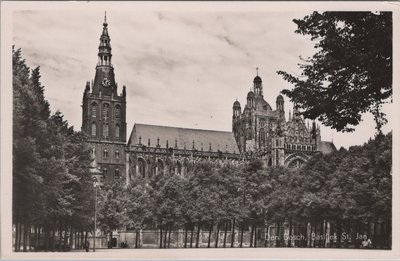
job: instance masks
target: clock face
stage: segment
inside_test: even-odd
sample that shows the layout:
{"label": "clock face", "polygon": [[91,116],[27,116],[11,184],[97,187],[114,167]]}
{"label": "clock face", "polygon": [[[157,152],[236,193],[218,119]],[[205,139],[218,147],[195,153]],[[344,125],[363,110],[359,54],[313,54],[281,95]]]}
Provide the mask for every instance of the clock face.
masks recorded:
{"label": "clock face", "polygon": [[102,85],[105,87],[109,87],[111,83],[111,82],[106,76],[102,81]]}

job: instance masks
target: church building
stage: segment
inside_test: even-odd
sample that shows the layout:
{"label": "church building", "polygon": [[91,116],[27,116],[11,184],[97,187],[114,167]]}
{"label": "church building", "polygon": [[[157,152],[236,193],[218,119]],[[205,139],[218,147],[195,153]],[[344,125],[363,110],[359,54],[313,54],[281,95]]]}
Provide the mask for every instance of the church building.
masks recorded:
{"label": "church building", "polygon": [[264,98],[262,80],[258,75],[254,78],[252,90],[247,95],[247,101],[243,109],[238,101],[233,102],[232,132],[172,127],[143,124],[135,124],[127,143],[126,116],[126,87],[122,86],[122,92],[118,94],[118,86],[115,79],[108,25],[105,17],[98,52],[98,60],[94,80],[87,82],[83,95],[82,106],[82,129],[89,137],[88,142],[92,148],[93,158],[93,172],[101,183],[125,177],[127,183],[136,178],[149,178],[154,175],[170,173],[184,176],[190,167],[200,161],[205,160],[218,164],[222,164],[228,161],[235,164],[251,159],[260,158],[265,162],[266,166],[278,166],[298,167],[303,164],[316,152],[330,153],[336,149],[333,143],[321,141],[320,129],[314,122],[311,126],[307,125],[296,109],[286,121],[285,114],[284,99],[280,94],[276,100],[276,110],[274,110]]}

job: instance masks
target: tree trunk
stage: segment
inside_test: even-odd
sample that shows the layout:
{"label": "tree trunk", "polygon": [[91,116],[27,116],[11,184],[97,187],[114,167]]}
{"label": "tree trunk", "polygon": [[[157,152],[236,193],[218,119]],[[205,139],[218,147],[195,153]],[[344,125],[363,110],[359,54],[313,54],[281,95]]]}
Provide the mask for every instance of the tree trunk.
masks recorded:
{"label": "tree trunk", "polygon": [[240,248],[242,248],[243,244],[243,237],[245,222],[243,221],[242,220],[241,229],[240,244]]}
{"label": "tree trunk", "polygon": [[234,242],[235,230],[235,219],[233,219],[232,226],[231,242],[231,248],[235,247],[234,246]]}
{"label": "tree trunk", "polygon": [[28,226],[27,244],[27,248],[30,252],[32,250],[31,248],[32,244],[31,240],[32,234],[32,226],[30,223]]}
{"label": "tree trunk", "polygon": [[372,243],[372,248],[377,248],[378,244],[377,227],[378,223],[377,222],[373,222],[374,228],[373,227]]}
{"label": "tree trunk", "polygon": [[38,224],[35,229],[35,242],[34,246],[35,248],[35,252],[37,252],[37,249],[39,245],[40,237],[40,227]]}
{"label": "tree trunk", "polygon": [[322,248],[325,248],[326,246],[326,220],[324,220],[322,224],[322,231],[323,235]]}
{"label": "tree trunk", "polygon": [[22,223],[19,223],[19,229],[18,244],[18,251],[22,250],[21,249],[22,240],[23,234],[23,227]]}
{"label": "tree trunk", "polygon": [[215,244],[215,248],[218,248],[219,238],[220,225],[218,221],[217,228],[216,239]]}
{"label": "tree trunk", "polygon": [[280,237],[280,222],[277,222],[276,225],[277,226],[276,233],[276,243],[275,241],[276,247],[280,247],[280,239],[279,241]]}
{"label": "tree trunk", "polygon": [[139,248],[138,247],[138,242],[139,232],[137,228],[135,231],[135,249]]}
{"label": "tree trunk", "polygon": [[254,225],[253,224],[254,228],[254,248],[258,247],[257,246],[257,227]]}
{"label": "tree trunk", "polygon": [[188,225],[186,222],[185,227],[185,233],[184,248],[188,247],[187,246],[187,239],[188,229]]}
{"label": "tree trunk", "polygon": [[336,248],[341,248],[341,238],[342,230],[342,226],[340,221],[338,221],[337,228],[337,243]]}
{"label": "tree trunk", "polygon": [[51,245],[51,251],[53,251],[54,253],[55,249],[56,239],[55,240],[56,233],[56,229],[54,226],[52,229],[51,243],[50,241]]}
{"label": "tree trunk", "polygon": [[227,235],[228,225],[228,221],[225,221],[225,229],[224,233],[223,248],[227,247],[226,246],[226,241]]}
{"label": "tree trunk", "polygon": [[19,237],[19,233],[20,227],[19,229],[19,224],[17,221],[15,224],[15,242],[14,244],[15,252],[18,252],[19,251],[18,246]]}
{"label": "tree trunk", "polygon": [[85,239],[84,243],[88,242],[88,231],[85,231]]}
{"label": "tree trunk", "polygon": [[68,238],[68,230],[69,230],[67,226],[66,225],[64,232],[64,239],[63,246],[62,250],[65,251],[66,251],[66,249]]}
{"label": "tree trunk", "polygon": [[49,249],[49,242],[50,238],[49,240],[50,234],[49,227],[47,224],[45,228],[44,227],[45,232],[44,230],[45,236],[45,249],[43,250],[48,251]]}
{"label": "tree trunk", "polygon": [[59,227],[58,234],[59,232],[58,245],[57,250],[60,251],[61,251],[62,234],[62,225],[60,221]]}
{"label": "tree trunk", "polygon": [[213,229],[213,222],[212,220],[209,228],[208,242],[207,247],[208,248],[210,248],[211,238],[212,233]]}
{"label": "tree trunk", "polygon": [[162,231],[162,226],[160,222],[160,238],[159,247],[162,248],[162,245],[163,241],[162,243],[163,238]]}
{"label": "tree trunk", "polygon": [[84,236],[84,232],[82,229],[80,233],[81,234],[81,238],[80,242],[79,249],[82,249],[83,248]]}
{"label": "tree trunk", "polygon": [[293,235],[292,231],[293,227],[292,225],[292,221],[290,219],[289,224],[289,234],[288,245],[286,246],[291,247],[292,247],[292,241],[291,239]]}
{"label": "tree trunk", "polygon": [[190,229],[191,228],[190,243],[190,248],[192,248],[193,238],[194,224],[195,223],[191,223]]}
{"label": "tree trunk", "polygon": [[170,248],[171,235],[172,225],[169,226],[168,239],[168,248]]}
{"label": "tree trunk", "polygon": [[[70,236],[69,249],[72,249],[73,237],[74,239],[73,234],[74,236],[73,232],[73,229],[71,225],[70,230]],[[75,233],[75,237],[76,239],[76,235]]]}
{"label": "tree trunk", "polygon": [[197,230],[196,243],[195,247],[198,248],[199,246],[200,232],[201,225],[200,220],[197,224]]}
{"label": "tree trunk", "polygon": [[23,252],[26,252],[27,250],[27,238],[28,230],[27,225],[25,222],[23,225]]}
{"label": "tree trunk", "polygon": [[167,240],[168,229],[168,225],[165,226],[164,237],[164,248],[166,248]]}

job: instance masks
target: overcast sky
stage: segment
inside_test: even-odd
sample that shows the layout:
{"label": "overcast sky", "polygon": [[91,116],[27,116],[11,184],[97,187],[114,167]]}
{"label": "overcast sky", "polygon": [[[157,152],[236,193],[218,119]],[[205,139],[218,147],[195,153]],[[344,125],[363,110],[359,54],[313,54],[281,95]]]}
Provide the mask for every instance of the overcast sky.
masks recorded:
{"label": "overcast sky", "polygon": [[[291,73],[299,73],[298,66],[299,56],[308,57],[314,53],[313,44],[308,37],[293,33],[297,26],[291,20],[304,17],[310,12],[273,12],[263,9],[227,11],[221,3],[216,9],[196,10],[193,6],[201,2],[187,3],[192,7],[187,9],[181,2],[181,9],[167,10],[145,7],[132,2],[120,7],[103,5],[106,10],[113,57],[113,63],[120,93],[124,84],[127,89],[127,110],[128,138],[134,123],[140,123],[227,131],[231,131],[232,104],[237,98],[244,108],[246,95],[252,85],[257,66],[264,85],[264,97],[274,110],[276,97],[283,88],[293,88],[275,72],[282,69]],[[94,79],[97,53],[104,15],[104,10],[89,8],[24,11],[14,12],[13,23],[13,41],[17,48],[22,48],[22,53],[31,69],[40,65],[45,94],[51,105],[52,112],[59,110],[64,114],[66,119],[79,130],[81,126],[81,103],[86,81]],[[357,127],[354,133],[338,133],[330,128],[322,127],[322,140],[334,141],[337,147],[362,144],[374,135],[374,125],[371,116],[365,114],[363,123]],[[285,96],[285,109],[287,117],[292,106]],[[388,106],[385,111],[389,114],[389,123],[383,131],[391,130],[391,115]],[[226,1],[226,5],[235,4]]]}

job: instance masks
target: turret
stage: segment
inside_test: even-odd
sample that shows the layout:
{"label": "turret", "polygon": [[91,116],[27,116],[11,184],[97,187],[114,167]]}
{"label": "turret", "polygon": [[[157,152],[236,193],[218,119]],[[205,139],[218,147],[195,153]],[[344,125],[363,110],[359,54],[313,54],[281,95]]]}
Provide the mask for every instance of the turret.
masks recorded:
{"label": "turret", "polygon": [[241,112],[241,108],[240,103],[236,100],[233,104],[233,116],[235,119],[240,118]]}
{"label": "turret", "polygon": [[277,98],[276,103],[276,107],[277,111],[282,112],[284,112],[284,99],[282,95],[278,95]]}
{"label": "turret", "polygon": [[255,95],[253,91],[249,91],[248,95],[247,96],[247,105],[249,108],[253,108],[254,106]]}
{"label": "turret", "polygon": [[261,96],[263,95],[262,84],[262,80],[258,75],[258,68],[256,68],[257,72],[257,74],[253,81],[254,86],[253,87],[254,92],[256,96]]}

